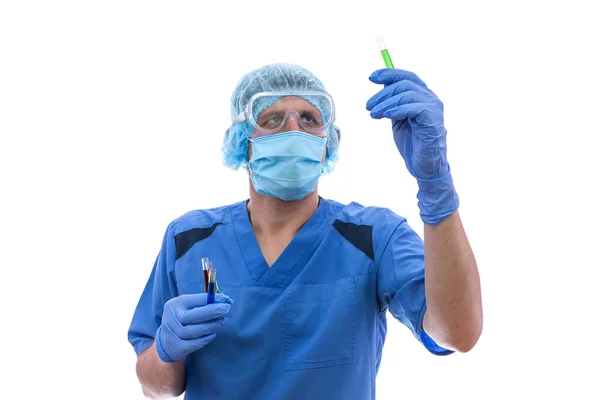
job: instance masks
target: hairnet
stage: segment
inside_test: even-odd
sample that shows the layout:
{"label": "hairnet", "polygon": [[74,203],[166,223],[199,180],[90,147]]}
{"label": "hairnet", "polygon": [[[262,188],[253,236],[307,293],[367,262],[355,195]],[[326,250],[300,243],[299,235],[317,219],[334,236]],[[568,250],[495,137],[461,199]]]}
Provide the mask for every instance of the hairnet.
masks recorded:
{"label": "hairnet", "polygon": [[[232,121],[242,112],[250,99],[255,93],[273,91],[321,91],[326,92],[324,85],[314,74],[302,67],[293,64],[277,63],[258,68],[244,75],[237,85],[231,97],[231,115]],[[248,140],[252,131],[251,124],[247,121],[240,123],[233,124],[226,133],[223,142],[223,161],[226,166],[236,170],[240,167],[247,169],[248,159]],[[338,149],[339,145],[337,128],[334,124],[329,128],[328,135],[326,156],[323,167],[323,174],[330,173],[338,159]]]}

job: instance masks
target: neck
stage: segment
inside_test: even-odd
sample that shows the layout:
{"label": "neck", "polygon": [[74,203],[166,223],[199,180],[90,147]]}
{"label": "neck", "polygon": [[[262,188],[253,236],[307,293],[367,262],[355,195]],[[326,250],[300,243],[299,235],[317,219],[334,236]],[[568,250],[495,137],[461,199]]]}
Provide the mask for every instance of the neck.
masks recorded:
{"label": "neck", "polygon": [[252,226],[256,234],[268,236],[282,234],[296,234],[314,213],[319,205],[319,198],[316,190],[303,199],[294,201],[284,201],[259,194],[254,189],[250,182],[250,200],[247,206]]}

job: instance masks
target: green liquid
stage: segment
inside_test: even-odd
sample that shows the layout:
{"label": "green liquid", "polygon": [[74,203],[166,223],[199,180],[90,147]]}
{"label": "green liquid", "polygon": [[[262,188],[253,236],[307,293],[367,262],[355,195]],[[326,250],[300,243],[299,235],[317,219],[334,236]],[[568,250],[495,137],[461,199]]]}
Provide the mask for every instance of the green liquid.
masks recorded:
{"label": "green liquid", "polygon": [[387,68],[394,68],[391,58],[388,52],[388,50],[382,50],[381,53],[383,57],[385,64]]}

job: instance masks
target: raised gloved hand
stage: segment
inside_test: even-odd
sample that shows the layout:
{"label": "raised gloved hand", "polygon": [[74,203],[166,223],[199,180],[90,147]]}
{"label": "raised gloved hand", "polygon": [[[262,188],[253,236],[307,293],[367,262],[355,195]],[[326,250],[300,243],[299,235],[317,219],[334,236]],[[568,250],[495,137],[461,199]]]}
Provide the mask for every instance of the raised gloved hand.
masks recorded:
{"label": "raised gloved hand", "polygon": [[418,76],[411,72],[397,69],[386,68],[375,71],[369,78],[374,83],[383,84],[384,88],[367,101],[367,108],[374,119],[388,118],[392,120],[392,128],[396,145],[404,160],[410,174],[417,179],[419,188],[418,197],[422,220],[429,225],[437,225],[458,208],[459,200],[455,190],[446,155],[446,131],[443,118],[443,104]]}
{"label": "raised gloved hand", "polygon": [[184,359],[187,355],[204,347],[216,337],[216,332],[222,328],[227,321],[225,315],[230,311],[230,306],[233,302],[230,298],[221,293],[215,294],[215,304],[207,304],[207,293],[181,295],[165,302],[161,325],[158,329],[155,337],[156,349],[161,360],[167,363],[175,363]]}

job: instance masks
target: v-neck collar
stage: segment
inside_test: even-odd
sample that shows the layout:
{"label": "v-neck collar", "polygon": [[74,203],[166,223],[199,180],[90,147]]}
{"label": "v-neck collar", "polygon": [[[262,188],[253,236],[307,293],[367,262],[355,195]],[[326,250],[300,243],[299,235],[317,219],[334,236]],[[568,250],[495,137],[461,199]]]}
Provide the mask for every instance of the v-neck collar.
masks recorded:
{"label": "v-neck collar", "polygon": [[300,262],[304,256],[320,242],[326,231],[325,226],[331,223],[326,218],[328,206],[328,202],[320,197],[320,202],[314,213],[301,228],[271,267],[269,267],[263,255],[253,230],[247,208],[248,199],[235,205],[231,209],[233,228],[241,252],[244,259],[250,275],[255,283],[262,286],[279,287],[283,286],[289,278],[298,274],[301,268]]}

